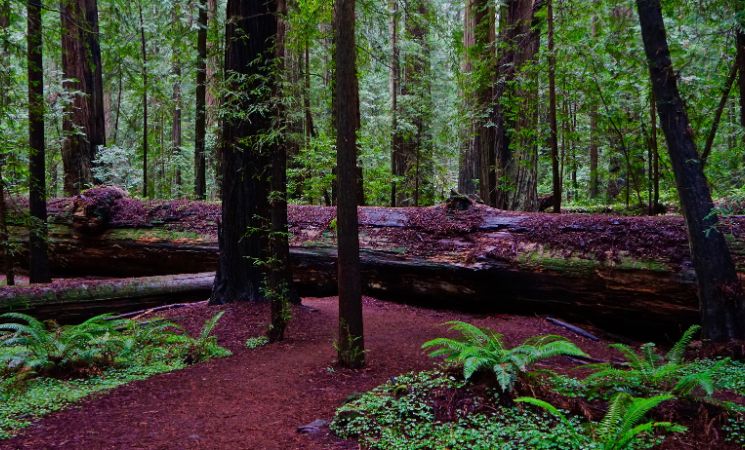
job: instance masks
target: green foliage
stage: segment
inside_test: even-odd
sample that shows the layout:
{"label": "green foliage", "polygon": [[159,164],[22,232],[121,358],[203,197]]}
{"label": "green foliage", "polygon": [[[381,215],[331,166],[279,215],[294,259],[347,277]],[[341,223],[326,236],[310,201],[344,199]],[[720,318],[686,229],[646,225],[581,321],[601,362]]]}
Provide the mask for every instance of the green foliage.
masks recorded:
{"label": "green foliage", "polygon": [[446,360],[463,366],[463,376],[467,380],[480,371],[490,371],[494,374],[501,389],[506,392],[511,391],[520,374],[528,371],[538,361],[558,356],[587,356],[584,352],[566,338],[554,335],[538,336],[527,340],[521,345],[510,349],[505,347],[502,335],[491,330],[479,328],[464,322],[454,321],[449,323],[451,330],[458,331],[463,339],[438,338],[427,342],[421,347],[434,350],[429,355],[433,357],[444,356]]}
{"label": "green foliage", "polygon": [[[446,449],[457,450],[487,450],[494,449],[507,450],[530,449],[541,450],[574,448],[570,437],[571,429],[579,426],[579,420],[569,418],[569,428],[548,415],[503,405],[490,412],[469,413],[467,409],[457,411],[457,416],[449,420],[438,420],[435,415],[434,398],[438,392],[464,388],[465,382],[439,372],[422,372],[399,376],[339,408],[330,426],[331,430],[343,438],[354,438],[359,440],[363,448],[386,450]],[[500,394],[494,390],[489,394],[495,400]]]}
{"label": "green foliage", "polygon": [[196,339],[191,340],[187,353],[187,362],[195,363],[205,361],[214,358],[226,357],[232,354],[229,350],[223,348],[218,345],[216,336],[212,334],[217,324],[224,314],[224,311],[221,311],[205,322],[199,335]]}
{"label": "green foliage", "polygon": [[88,368],[109,366],[113,364],[115,355],[127,345],[120,329],[128,323],[123,320],[114,320],[110,314],[97,316],[75,326],[60,326],[53,322],[45,324],[28,315],[17,313],[0,314],[1,319],[10,319],[15,321],[0,324],[0,331],[9,332],[0,341],[0,363],[8,370],[14,372],[32,372],[44,375],[59,371],[71,371]]}
{"label": "green foliage", "polygon": [[598,370],[584,380],[590,390],[595,392],[612,391],[621,391],[641,395],[648,395],[669,392],[677,396],[690,397],[700,388],[708,397],[713,394],[716,388],[712,375],[729,361],[724,360],[704,370],[692,370],[684,359],[686,349],[695,335],[700,330],[700,326],[691,326],[665,355],[658,354],[654,343],[645,343],[638,352],[625,344],[613,344],[609,346],[620,352],[626,361],[629,369],[619,369],[610,364],[600,364],[593,366]]}
{"label": "green foliage", "polygon": [[264,336],[253,337],[248,339],[245,344],[246,348],[251,349],[255,349],[266,345],[270,343],[269,337]]}
{"label": "green foliage", "polygon": [[[592,443],[591,447],[600,450],[620,450],[634,448],[636,444],[645,444],[638,442],[639,438],[654,431],[671,432],[680,433],[686,431],[686,427],[668,422],[661,422],[649,421],[641,423],[650,411],[666,401],[673,399],[673,395],[664,395],[647,398],[636,398],[624,393],[619,393],[610,402],[605,416],[599,423],[590,425],[588,434]],[[530,397],[524,397],[514,400],[519,403],[527,403],[545,410],[557,418],[571,430],[572,438],[576,447],[580,447],[587,443],[587,438],[570,427],[571,423],[564,413],[545,401]]]}

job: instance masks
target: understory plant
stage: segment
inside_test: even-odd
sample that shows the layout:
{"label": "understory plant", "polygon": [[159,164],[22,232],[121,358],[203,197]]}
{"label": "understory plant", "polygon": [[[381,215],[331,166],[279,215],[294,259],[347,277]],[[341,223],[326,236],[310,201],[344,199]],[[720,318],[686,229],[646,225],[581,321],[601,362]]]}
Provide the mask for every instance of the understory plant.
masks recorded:
{"label": "understory plant", "polygon": [[506,347],[502,335],[490,329],[480,328],[465,322],[454,321],[448,322],[450,330],[459,332],[462,337],[458,339],[446,338],[436,338],[423,344],[423,349],[433,349],[430,353],[431,357],[445,356],[445,360],[463,366],[463,377],[467,380],[480,371],[489,371],[493,373],[502,391],[507,392],[511,391],[520,374],[527,372],[538,361],[558,356],[566,356],[587,357],[585,353],[573,343],[562,336],[552,335],[537,336],[529,339],[519,346],[511,348]]}
{"label": "understory plant", "polygon": [[696,324],[688,329],[669,351],[664,354],[659,353],[654,343],[643,344],[638,351],[626,345],[618,343],[609,345],[623,355],[628,368],[619,368],[609,363],[592,365],[597,370],[583,381],[592,393],[615,392],[626,392],[637,395],[650,395],[668,392],[678,397],[689,397],[694,395],[697,389],[701,389],[707,396],[711,396],[716,388],[712,375],[729,361],[724,359],[705,369],[693,370],[693,365],[685,360],[685,352],[696,333],[701,329]]}
{"label": "understory plant", "polygon": [[122,330],[127,325],[127,321],[115,319],[109,314],[94,317],[76,326],[61,326],[52,321],[42,322],[29,315],[18,313],[7,313],[0,315],[0,319],[9,319],[14,321],[0,324],[0,333],[5,332],[5,336],[0,338],[0,370],[18,373],[31,373],[46,375],[56,372],[73,371],[94,367],[107,366],[113,364],[116,354],[127,346]]}
{"label": "understory plant", "polygon": [[527,403],[543,409],[559,419],[571,433],[576,448],[589,446],[591,448],[601,450],[621,450],[631,448],[632,444],[638,442],[643,436],[649,438],[654,431],[672,433],[686,432],[687,428],[681,425],[669,422],[645,421],[647,414],[664,402],[673,399],[673,395],[661,395],[648,398],[636,398],[624,393],[617,393],[609,403],[607,411],[603,419],[597,423],[588,423],[585,430],[581,433],[571,426],[570,419],[556,407],[545,401],[531,397],[522,397],[514,400],[518,403]]}

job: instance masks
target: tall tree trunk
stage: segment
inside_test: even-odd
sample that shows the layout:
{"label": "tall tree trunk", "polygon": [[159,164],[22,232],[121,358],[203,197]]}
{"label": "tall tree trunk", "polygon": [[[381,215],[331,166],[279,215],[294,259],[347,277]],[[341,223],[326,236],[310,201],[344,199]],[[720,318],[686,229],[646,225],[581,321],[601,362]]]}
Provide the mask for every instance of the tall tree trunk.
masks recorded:
{"label": "tall tree trunk", "polygon": [[[479,189],[478,180],[481,171],[480,164],[480,155],[477,146],[476,134],[478,129],[478,121],[474,119],[467,125],[467,131],[459,160],[458,191],[463,194],[475,194]],[[477,4],[482,4],[476,0],[466,0],[464,11],[464,31],[463,44],[464,52],[462,66],[462,72],[469,79],[473,78],[472,73],[474,69],[473,59],[476,55],[476,40],[475,36],[476,30]],[[473,102],[470,86],[462,86],[462,96],[465,100],[464,105],[466,111],[473,113],[477,107]]]}
{"label": "tall tree trunk", "polygon": [[[4,150],[0,150],[0,255],[4,262],[3,271],[6,277],[6,284],[10,286],[15,284],[14,264],[11,249],[11,243],[9,240],[8,225],[8,213],[5,195],[5,180],[3,177],[3,170],[7,160],[7,155]],[[0,58],[6,62],[9,57],[10,2],[10,0],[0,0]],[[4,114],[8,105],[8,98],[7,94],[11,85],[9,67],[0,67],[0,114]]]}
{"label": "tall tree trunk", "polygon": [[664,131],[680,197],[681,205],[687,226],[692,258],[697,277],[704,336],[714,341],[726,341],[732,339],[745,339],[745,296],[723,234],[719,228],[709,188],[695,146],[687,114],[677,86],[677,79],[672,64],[659,0],[636,0],[643,39],[662,127]]}
{"label": "tall tree trunk", "polygon": [[[217,87],[222,79],[222,67],[219,47],[219,43],[208,38],[214,34],[215,36],[219,35],[220,24],[218,18],[218,0],[208,0],[208,24],[206,90],[206,113],[207,121],[206,128],[209,130],[215,127],[216,137],[216,144],[213,151],[215,192],[217,197],[221,197],[222,181],[222,163],[223,159],[222,150],[223,146],[221,142],[222,138],[220,135],[222,129],[222,125],[219,121],[218,111],[220,98],[216,95]],[[226,49],[222,49],[223,55]]]}
{"label": "tall tree trunk", "polygon": [[740,106],[740,123],[742,127],[745,127],[745,31],[737,31],[736,42],[737,40],[737,51],[736,55],[739,75],[738,85]]}
{"label": "tall tree trunk", "polygon": [[398,32],[400,16],[398,6],[398,0],[389,0],[389,8],[391,16],[389,26],[389,30],[391,42],[391,49],[389,79],[389,85],[391,100],[391,169],[392,173],[391,194],[391,207],[400,206],[399,197],[399,186],[398,179],[403,177],[402,168],[403,164],[402,157],[402,152],[403,140],[399,131],[398,122],[399,107],[398,106],[398,97],[400,89],[400,52],[399,47]]}
{"label": "tall tree trunk", "polygon": [[559,171],[558,137],[557,116],[556,83],[555,77],[556,67],[556,59],[554,41],[554,31],[553,0],[547,0],[548,45],[548,67],[549,89],[549,113],[550,141],[552,164],[553,198],[553,213],[561,213],[562,191],[562,180]]}
{"label": "tall tree trunk", "polygon": [[413,132],[405,134],[403,142],[402,155],[403,167],[400,168],[405,181],[402,185],[403,189],[399,189],[400,205],[419,206],[425,181],[423,174],[427,172],[428,162],[431,158],[431,151],[425,148],[426,143],[427,121],[430,114],[431,103],[428,77],[429,65],[429,46],[427,41],[428,25],[427,19],[428,11],[426,0],[408,0],[406,4],[405,25],[406,33],[412,44],[406,55],[404,68],[402,92],[406,97],[408,121],[413,127]]}
{"label": "tall tree trunk", "polygon": [[303,97],[305,116],[305,124],[306,146],[310,144],[310,139],[316,136],[316,135],[311,104],[311,84],[310,61],[310,55],[308,38],[306,39],[304,44],[303,55],[303,67],[304,88]]}
{"label": "tall tree trunk", "polygon": [[172,74],[174,78],[172,92],[173,110],[172,114],[171,153],[175,167],[175,195],[177,198],[183,196],[182,183],[181,159],[182,137],[182,90],[181,81],[182,71],[179,50],[176,46],[182,37],[181,14],[181,6],[177,0],[173,4],[172,17],[174,32],[177,39],[174,43],[172,69]]}
{"label": "tall tree trunk", "polygon": [[206,118],[207,56],[208,6],[207,0],[200,0],[199,4],[197,40],[197,48],[198,58],[196,72],[196,101],[195,132],[194,169],[195,175],[194,194],[196,199],[203,200],[206,198],[206,159],[205,152],[207,116]]}
{"label": "tall tree trunk", "polygon": [[[292,300],[298,301],[297,295],[293,296],[290,262],[287,193],[287,139],[280,137],[278,142],[273,145],[271,157],[271,191],[269,196],[270,202],[271,229],[269,236],[269,249],[271,254],[268,259],[267,295],[271,302],[271,324],[268,336],[273,341],[283,340],[290,312],[290,304]],[[286,0],[277,0],[277,31],[275,48],[277,61],[275,70],[287,72],[286,53],[286,39],[288,27]],[[276,112],[276,120],[280,136],[286,136],[284,132],[289,126],[289,120],[280,97],[284,95],[279,83],[274,83]]]}
{"label": "tall tree trunk", "polygon": [[[538,117],[537,110],[537,89],[536,84],[527,79],[533,75],[524,72],[533,65],[539,48],[540,37],[538,9],[544,4],[541,0],[508,0],[505,5],[503,23],[500,32],[500,45],[497,70],[498,79],[495,88],[494,98],[499,99],[493,113],[493,121],[496,131],[494,188],[492,204],[503,209],[518,210],[534,210],[538,208],[537,193],[537,143],[535,137],[523,131],[535,129]],[[517,114],[506,114],[503,104],[517,101]],[[522,76],[521,85],[516,87],[513,82]]]}
{"label": "tall tree trunk", "polygon": [[65,80],[63,84],[66,91],[74,94],[71,101],[65,105],[65,113],[63,117],[63,128],[64,138],[62,148],[62,156],[65,176],[64,189],[66,194],[73,195],[78,193],[87,186],[93,184],[92,166],[98,147],[105,145],[105,118],[103,100],[102,66],[99,39],[97,0],[60,0],[60,10],[62,33],[62,67]]}
{"label": "tall tree trunk", "polygon": [[143,85],[142,101],[143,111],[143,132],[142,149],[143,153],[142,188],[143,197],[148,198],[148,83],[147,50],[143,15],[142,0],[138,0],[139,24],[140,44],[141,56],[142,60],[141,73]]}
{"label": "tall tree trunk", "polygon": [[701,163],[704,168],[710,155],[723,112],[728,100],[729,95],[737,75],[738,69],[737,61],[735,61],[725,82],[719,104],[716,110],[710,130],[708,134],[704,149],[701,156]]}
{"label": "tall tree trunk", "polygon": [[334,95],[337,135],[337,158],[338,200],[337,213],[339,328],[337,346],[339,363],[343,366],[355,368],[363,366],[365,361],[363,327],[357,205],[357,148],[356,135],[359,128],[359,97],[356,60],[355,27],[355,0],[335,0],[335,97]]}
{"label": "tall tree trunk", "polygon": [[[599,160],[598,137],[597,121],[598,119],[598,110],[596,101],[592,100],[590,106],[590,143],[589,147],[590,159],[590,176],[589,195],[590,199],[596,199],[599,194],[599,175],[598,166]],[[594,39],[597,35],[597,17],[593,15],[591,25],[591,35]]]}
{"label": "tall tree trunk", "polygon": [[228,93],[223,100],[225,109],[222,137],[223,155],[221,200],[221,228],[219,232],[220,259],[210,302],[216,304],[243,301],[253,301],[265,298],[262,291],[267,254],[267,236],[271,220],[269,216],[270,164],[275,143],[266,137],[271,131],[274,118],[270,104],[274,90],[272,82],[275,65],[274,42],[277,34],[276,1],[249,2],[240,0],[228,0],[227,9],[225,71]]}
{"label": "tall tree trunk", "polygon": [[30,283],[45,283],[51,281],[47,250],[47,211],[46,202],[44,113],[45,107],[43,77],[43,60],[42,53],[43,45],[41,4],[38,0],[28,0],[27,5],[28,110],[29,116],[29,199],[30,213],[32,220],[29,238],[29,254],[30,258],[29,271]]}

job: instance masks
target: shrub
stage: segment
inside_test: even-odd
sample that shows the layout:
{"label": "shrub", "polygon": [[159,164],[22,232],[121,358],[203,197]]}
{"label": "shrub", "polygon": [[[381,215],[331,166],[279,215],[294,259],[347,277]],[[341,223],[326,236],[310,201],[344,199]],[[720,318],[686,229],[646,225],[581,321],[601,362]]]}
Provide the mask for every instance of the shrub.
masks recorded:
{"label": "shrub", "polygon": [[684,360],[685,351],[696,333],[700,330],[700,326],[692,326],[687,330],[676,344],[664,355],[659,354],[654,343],[647,343],[641,346],[638,352],[625,344],[613,344],[609,346],[619,351],[625,359],[629,369],[620,369],[606,363],[592,366],[598,370],[586,378],[585,382],[592,393],[609,390],[626,392],[640,395],[648,395],[669,392],[677,396],[685,397],[692,396],[698,387],[709,397],[716,390],[712,375],[729,360],[723,360],[706,369],[692,370],[689,363]]}
{"label": "shrub", "polygon": [[505,392],[511,391],[520,374],[528,371],[537,361],[563,355],[572,356],[587,356],[581,349],[564,337],[553,335],[538,336],[527,340],[521,345],[510,349],[505,347],[502,335],[488,329],[482,329],[464,322],[454,321],[449,323],[451,330],[457,331],[462,335],[462,339],[439,338],[426,342],[422,347],[426,349],[434,349],[429,355],[433,357],[444,356],[446,360],[463,366],[463,376],[467,380],[480,371],[490,371],[494,374],[501,389]]}
{"label": "shrub", "polygon": [[597,448],[601,450],[620,450],[629,448],[644,435],[648,434],[655,430],[667,432],[686,432],[686,427],[669,422],[661,422],[649,421],[641,423],[649,412],[664,402],[674,398],[672,395],[662,395],[649,398],[635,398],[625,393],[619,393],[610,402],[605,416],[598,424],[591,424],[585,434],[580,433],[574,429],[566,415],[549,403],[532,397],[524,397],[514,400],[519,403],[527,403],[542,408],[559,419],[570,430],[576,447],[582,447],[586,445],[588,440],[593,443],[592,448]]}
{"label": "shrub", "polygon": [[0,315],[1,319],[10,319],[14,321],[0,324],[0,331],[10,332],[0,340],[0,363],[4,365],[5,370],[17,373],[24,372],[31,372],[43,375],[55,372],[74,371],[88,368],[109,366],[114,363],[115,356],[125,345],[125,340],[121,330],[130,322],[125,320],[114,320],[112,316],[107,314],[94,317],[78,325],[70,326],[60,326],[53,322],[42,322],[26,314],[14,313]]}

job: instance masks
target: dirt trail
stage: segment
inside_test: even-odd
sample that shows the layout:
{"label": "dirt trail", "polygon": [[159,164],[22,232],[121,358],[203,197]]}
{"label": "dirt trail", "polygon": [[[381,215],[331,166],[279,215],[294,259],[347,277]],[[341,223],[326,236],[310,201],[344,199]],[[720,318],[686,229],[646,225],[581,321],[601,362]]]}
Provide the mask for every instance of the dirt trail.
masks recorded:
{"label": "dirt trail", "polygon": [[[336,298],[304,299],[303,306],[295,309],[287,341],[249,351],[243,345],[247,338],[263,333],[269,313],[266,305],[233,305],[222,308],[227,312],[216,330],[221,344],[235,352],[233,357],[213,361],[118,388],[43,419],[11,440],[0,442],[0,448],[17,449],[357,449],[356,443],[338,441],[325,428],[316,435],[299,434],[296,429],[317,419],[330,420],[334,411],[350,394],[367,390],[398,374],[432,367],[432,362],[420,349],[421,343],[444,333],[442,323],[448,320],[463,319],[498,328],[511,343],[539,333],[565,334],[590,353],[600,356],[606,352],[605,344],[592,342],[565,331],[539,318],[507,316],[477,317],[465,314],[430,310],[365,299],[366,344],[368,349],[368,367],[360,372],[335,368],[333,342],[337,324]],[[216,312],[214,307],[196,306],[169,312],[168,316],[195,332],[204,320]]]}

